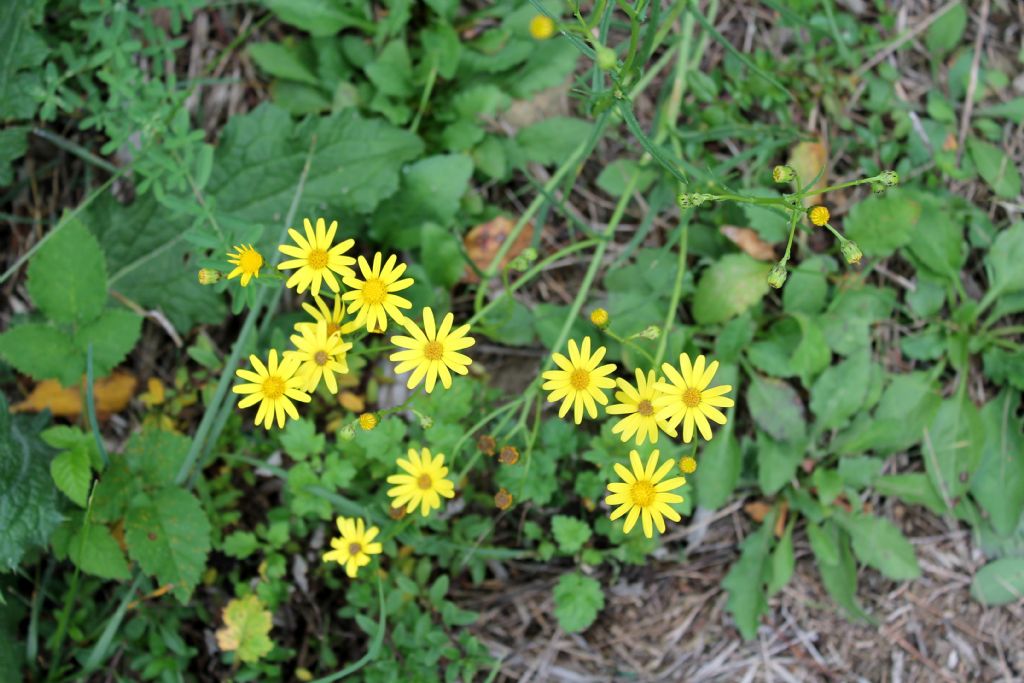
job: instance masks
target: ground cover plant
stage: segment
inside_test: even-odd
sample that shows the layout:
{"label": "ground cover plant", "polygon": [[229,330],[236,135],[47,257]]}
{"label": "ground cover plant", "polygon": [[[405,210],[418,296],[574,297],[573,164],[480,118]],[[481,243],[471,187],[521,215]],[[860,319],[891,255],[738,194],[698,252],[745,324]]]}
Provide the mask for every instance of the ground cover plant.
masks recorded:
{"label": "ground cover plant", "polygon": [[265,0],[261,2],[15,0],[2,8],[0,161],[5,229],[0,347],[0,680],[738,680],[747,677],[977,680],[1024,675],[1019,649],[1024,588],[1024,287],[1022,18],[1012,2],[878,3],[830,0],[519,2]]}

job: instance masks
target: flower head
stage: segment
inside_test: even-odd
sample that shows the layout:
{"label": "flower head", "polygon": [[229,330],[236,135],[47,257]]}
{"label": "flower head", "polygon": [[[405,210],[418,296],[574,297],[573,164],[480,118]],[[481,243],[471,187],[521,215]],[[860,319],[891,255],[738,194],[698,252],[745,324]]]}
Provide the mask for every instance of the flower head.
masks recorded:
{"label": "flower head", "polygon": [[373,413],[363,413],[358,418],[359,426],[365,431],[369,431],[375,428],[379,423],[378,417]]}
{"label": "flower head", "polygon": [[[335,296],[333,307],[329,307],[321,297],[314,295],[315,307],[306,302],[302,304],[303,309],[312,317],[315,322],[324,321],[329,335],[339,332],[347,334],[358,327],[350,322],[342,325],[345,312],[345,307],[340,298]],[[295,324],[295,330],[310,323],[305,321]]]}
{"label": "flower head", "polygon": [[695,423],[705,441],[713,437],[708,419],[720,424],[726,424],[726,417],[716,408],[726,408],[734,406],[734,401],[723,395],[733,390],[729,384],[708,388],[719,365],[717,360],[705,366],[705,358],[702,354],[691,364],[688,354],[684,353],[679,356],[679,370],[668,363],[663,364],[662,369],[669,382],[660,381],[654,386],[664,394],[656,399],[657,417],[667,419],[673,429],[683,422],[683,440],[687,443],[692,441]]}
{"label": "flower head", "polygon": [[370,561],[370,555],[380,554],[382,550],[382,544],[373,541],[379,533],[379,529],[373,526],[367,527],[365,521],[361,518],[354,518],[338,517],[336,521],[337,527],[341,536],[330,540],[332,550],[322,554],[325,562],[335,561],[339,564],[345,566],[346,574],[351,578],[355,578],[360,567],[367,565]]}
{"label": "flower head", "polygon": [[598,308],[592,311],[590,315],[590,322],[600,329],[604,329],[608,326],[610,319],[609,315],[606,309]]}
{"label": "flower head", "polygon": [[425,392],[431,393],[439,376],[445,390],[451,387],[451,371],[465,376],[473,359],[459,352],[473,345],[476,341],[467,335],[470,325],[464,325],[452,331],[454,316],[449,312],[443,319],[439,327],[435,327],[434,312],[429,308],[423,308],[423,329],[409,318],[405,318],[402,324],[410,336],[395,335],[391,339],[392,343],[404,349],[391,354],[390,360],[398,362],[395,371],[400,374],[413,370],[406,385],[412,389],[425,379]]}
{"label": "flower head", "polygon": [[779,261],[772,268],[768,276],[768,282],[770,286],[777,289],[781,288],[787,279],[788,273],[785,261]]}
{"label": "flower head", "polygon": [[354,275],[344,278],[344,282],[351,290],[342,295],[342,299],[349,302],[348,313],[356,313],[356,320],[351,324],[355,329],[365,325],[369,332],[382,332],[386,330],[388,316],[400,323],[405,319],[399,308],[409,309],[413,305],[408,300],[394,294],[411,286],[415,281],[411,278],[399,279],[407,267],[404,263],[396,265],[397,257],[392,254],[382,266],[382,254],[379,252],[374,255],[372,268],[363,256],[358,257],[358,265],[364,279],[360,279]]}
{"label": "flower head", "polygon": [[509,445],[505,445],[500,449],[498,456],[499,463],[506,465],[513,465],[518,462],[520,455],[518,450],[515,446]]}
{"label": "flower head", "polygon": [[529,27],[529,31],[532,37],[537,40],[545,40],[551,37],[555,31],[555,24],[552,19],[545,15],[536,15],[530,20]]}
{"label": "flower head", "polygon": [[643,532],[648,539],[653,536],[652,526],[656,526],[661,534],[665,531],[664,516],[677,523],[682,518],[669,504],[682,502],[684,497],[670,492],[686,484],[684,476],[663,480],[675,463],[670,457],[658,468],[659,452],[656,448],[650,454],[646,466],[642,466],[640,457],[635,449],[630,452],[632,471],[619,463],[615,463],[614,468],[622,481],[610,483],[607,488],[610,493],[605,500],[608,505],[617,507],[610,515],[611,521],[627,515],[623,531],[628,534],[634,527],[638,518],[642,520]]}
{"label": "flower head", "polygon": [[857,264],[861,261],[863,254],[861,250],[857,244],[851,240],[843,240],[841,243],[841,251],[846,261],[850,264]]}
{"label": "flower head", "polygon": [[[259,270],[264,264],[264,257],[250,245],[238,245],[234,247],[235,253],[228,252],[228,262],[236,267],[227,275],[228,279],[241,276],[241,286],[246,287],[253,277],[259,278]],[[199,279],[202,283],[202,273]]]}
{"label": "flower head", "polygon": [[685,474],[691,474],[695,472],[697,468],[697,463],[696,459],[690,456],[686,456],[679,459],[679,469]]}
{"label": "flower head", "polygon": [[202,285],[209,285],[214,284],[221,279],[221,274],[219,271],[211,269],[203,268],[198,271],[198,282]]}
{"label": "flower head", "polygon": [[830,214],[828,208],[822,205],[817,205],[809,209],[808,214],[813,225],[820,227],[824,226],[829,222]]}
{"label": "flower head", "polygon": [[886,187],[893,187],[897,185],[899,181],[899,175],[894,171],[888,170],[882,172],[878,177],[882,185]]}
{"label": "flower head", "polygon": [[255,424],[263,423],[264,428],[269,430],[276,417],[279,428],[283,428],[286,421],[286,414],[293,419],[299,419],[299,415],[292,401],[310,402],[310,397],[302,388],[306,382],[305,378],[297,374],[300,360],[284,358],[279,366],[277,351],[272,349],[269,353],[267,365],[254,355],[250,355],[250,362],[256,372],[239,368],[235,374],[249,383],[234,385],[232,392],[246,396],[239,401],[238,406],[243,409],[258,403],[260,404],[255,418]]}
{"label": "flower head", "polygon": [[793,181],[796,175],[795,171],[792,167],[783,165],[778,165],[773,168],[772,178],[775,183],[784,183]]}
{"label": "flower head", "polygon": [[387,495],[394,499],[391,506],[396,507],[406,506],[406,511],[412,513],[418,506],[422,515],[427,516],[432,509],[441,508],[441,497],[454,498],[454,485],[447,477],[448,469],[444,464],[444,455],[439,453],[434,459],[427,448],[423,448],[420,455],[415,449],[408,449],[408,460],[399,458],[396,464],[405,472],[389,476],[386,482],[396,485],[387,491]]}
{"label": "flower head", "polygon": [[662,394],[655,388],[656,380],[655,371],[650,371],[645,375],[640,368],[635,370],[636,388],[623,378],[616,379],[620,391],[615,392],[615,399],[619,402],[606,408],[610,415],[624,415],[612,429],[612,433],[618,433],[623,442],[627,442],[636,434],[636,445],[642,444],[646,438],[653,444],[657,442],[660,428],[671,436],[676,436],[676,430],[670,427],[665,419],[658,419],[654,406],[654,400]]}
{"label": "flower head", "polygon": [[590,337],[585,337],[579,349],[574,339],[568,342],[569,358],[557,352],[551,356],[560,369],[543,372],[543,378],[547,380],[542,386],[543,390],[551,392],[548,397],[549,402],[562,401],[559,411],[559,418],[564,417],[572,406],[574,413],[574,420],[577,425],[582,422],[584,406],[591,419],[596,419],[598,415],[595,401],[603,405],[607,405],[607,398],[603,390],[613,388],[616,382],[607,376],[615,370],[615,364],[598,365],[606,354],[606,347],[598,347],[592,355]]}
{"label": "flower head", "polygon": [[289,337],[298,350],[284,352],[285,359],[295,359],[301,363],[297,374],[306,380],[305,391],[310,392],[314,391],[322,378],[331,394],[337,394],[339,388],[334,374],[345,374],[349,371],[346,359],[346,352],[352,348],[352,343],[342,341],[340,333],[328,334],[327,324],[323,319],[315,323],[307,323],[296,326],[300,334]]}
{"label": "flower head", "polygon": [[497,443],[493,435],[481,435],[477,440],[477,446],[480,451],[486,455],[491,456],[495,454],[497,447]]}
{"label": "flower head", "polygon": [[495,494],[494,499],[495,506],[502,511],[506,510],[513,504],[513,498],[509,491],[504,488],[500,488],[498,492]]}
{"label": "flower head", "polygon": [[356,260],[343,254],[354,245],[354,239],[347,239],[335,245],[333,240],[339,224],[333,220],[328,228],[323,218],[317,218],[315,229],[309,219],[304,219],[305,238],[297,230],[289,228],[288,232],[296,246],[284,244],[278,247],[281,252],[292,258],[281,263],[276,267],[281,270],[297,269],[286,282],[287,287],[295,287],[298,293],[303,293],[308,287],[313,295],[319,295],[321,284],[325,282],[332,291],[339,292],[340,286],[336,274],[343,278],[355,274],[350,266]]}

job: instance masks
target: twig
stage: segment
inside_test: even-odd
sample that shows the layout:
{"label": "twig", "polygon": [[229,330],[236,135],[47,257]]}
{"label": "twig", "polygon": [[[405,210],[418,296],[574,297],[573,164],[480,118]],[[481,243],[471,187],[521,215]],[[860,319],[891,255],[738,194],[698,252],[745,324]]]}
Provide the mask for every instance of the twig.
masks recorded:
{"label": "twig", "polygon": [[965,100],[958,137],[957,158],[957,164],[961,160],[964,146],[974,106],[974,97],[977,85],[983,41],[985,36],[990,5],[990,0],[983,0],[980,14],[978,30],[976,35],[969,82],[965,96]]}

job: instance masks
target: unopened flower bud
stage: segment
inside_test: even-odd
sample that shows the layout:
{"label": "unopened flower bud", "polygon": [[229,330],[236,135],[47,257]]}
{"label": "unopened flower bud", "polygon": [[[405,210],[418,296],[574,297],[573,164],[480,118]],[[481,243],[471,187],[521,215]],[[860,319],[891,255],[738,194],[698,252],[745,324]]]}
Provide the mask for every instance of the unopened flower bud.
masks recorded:
{"label": "unopened flower bud", "polygon": [[425,430],[429,429],[434,425],[432,417],[428,415],[418,414],[419,419],[420,423],[420,427]]}
{"label": "unopened flower bud", "polygon": [[358,421],[361,428],[365,431],[369,431],[375,428],[379,422],[378,417],[373,413],[364,413],[359,416]]}
{"label": "unopened flower bud", "polygon": [[772,174],[773,181],[777,183],[785,183],[792,182],[796,176],[795,170],[791,167],[787,165],[778,165],[774,167]]}
{"label": "unopened flower bud", "polygon": [[820,227],[824,226],[829,222],[830,214],[828,208],[822,205],[817,205],[810,208],[808,212],[809,219],[813,225]]}
{"label": "unopened flower bud", "polygon": [[871,189],[874,194],[879,195],[886,193],[887,187],[879,182],[872,182],[871,185]]}
{"label": "unopened flower bud", "polygon": [[530,266],[537,258],[538,254],[536,249],[532,247],[528,247],[508,263],[509,270],[516,272],[521,272],[527,270]]}
{"label": "unopened flower bud", "polygon": [[617,65],[617,56],[614,50],[605,46],[599,46],[596,51],[596,62],[599,68],[605,71],[609,71],[615,69]]}
{"label": "unopened flower bud", "polygon": [[685,474],[691,474],[695,472],[697,468],[697,461],[693,457],[687,456],[679,459],[679,469]]}
{"label": "unopened flower bud", "polygon": [[490,435],[481,435],[477,440],[477,448],[483,453],[488,456],[492,456],[495,454],[497,447],[496,441],[494,437]]}
{"label": "unopened flower bud", "polygon": [[354,428],[352,424],[347,424],[341,428],[338,433],[338,438],[343,441],[349,441],[353,440],[355,436],[355,432]]}
{"label": "unopened flower bud", "polygon": [[592,311],[590,315],[590,320],[594,325],[600,329],[603,329],[607,327],[609,323],[609,314],[604,308],[597,308]]}
{"label": "unopened flower bud", "polygon": [[633,336],[644,338],[650,340],[657,340],[661,335],[661,330],[659,326],[655,325],[650,325],[641,332]]}
{"label": "unopened flower bud", "polygon": [[778,289],[782,287],[788,276],[786,265],[782,260],[773,266],[768,276],[768,282],[771,287]]}
{"label": "unopened flower bud", "polygon": [[508,490],[502,488],[494,495],[494,503],[497,508],[503,511],[508,509],[513,504],[513,498]]}
{"label": "unopened flower bud", "polygon": [[677,203],[680,208],[685,210],[693,207],[690,199],[690,195],[685,193],[680,193],[677,197]]}
{"label": "unopened flower bud", "polygon": [[841,244],[841,252],[848,264],[857,264],[861,261],[863,254],[857,244],[851,240],[844,240]]}
{"label": "unopened flower bud", "polygon": [[198,280],[201,285],[210,285],[218,282],[221,278],[221,274],[218,270],[203,268],[198,271]]}
{"label": "unopened flower bud", "polygon": [[897,172],[890,170],[888,170],[881,173],[878,177],[879,181],[886,187],[895,187],[899,182],[899,178]]}
{"label": "unopened flower bud", "polygon": [[508,465],[514,465],[519,459],[519,452],[514,446],[506,445],[501,448],[498,456],[498,460],[501,464]]}

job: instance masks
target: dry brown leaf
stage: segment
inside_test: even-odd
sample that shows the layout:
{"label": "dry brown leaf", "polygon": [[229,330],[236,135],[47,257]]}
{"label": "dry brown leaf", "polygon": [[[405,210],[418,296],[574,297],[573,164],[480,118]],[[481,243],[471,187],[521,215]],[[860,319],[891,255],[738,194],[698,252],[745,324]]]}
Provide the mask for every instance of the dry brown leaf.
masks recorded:
{"label": "dry brown leaf", "polygon": [[764,501],[752,501],[744,506],[745,513],[756,523],[762,523],[767,515],[772,510],[772,505]]}
{"label": "dry brown leaf", "polygon": [[722,233],[742,250],[752,257],[758,260],[771,262],[777,260],[773,247],[761,238],[754,229],[728,225],[724,225],[719,228]]}
{"label": "dry brown leaf", "polygon": [[777,538],[781,538],[785,530],[789,507],[788,502],[784,500],[780,506],[779,514],[776,519],[774,530],[774,533]]}
{"label": "dry brown leaf", "polygon": [[[829,172],[825,167],[828,160],[828,152],[826,144],[820,140],[801,142],[794,146],[790,154],[789,164],[797,173],[801,183],[807,183],[822,173],[811,189],[820,189],[827,186]],[[823,203],[824,195],[815,195],[804,199],[805,206]]]}
{"label": "dry brown leaf", "polygon": [[945,139],[941,149],[944,151],[956,151],[958,147],[958,141],[953,133],[949,133]]}
{"label": "dry brown leaf", "polygon": [[[65,388],[55,380],[45,380],[38,383],[26,399],[11,407],[12,412],[39,412],[47,408],[55,416],[73,418],[81,414],[83,407],[82,388]],[[101,420],[124,409],[134,395],[138,380],[130,372],[118,371],[108,377],[96,381],[94,388],[94,397],[97,415]]]}
{"label": "dry brown leaf", "polygon": [[363,396],[349,391],[341,391],[338,396],[338,403],[347,410],[354,413],[362,413],[365,409],[365,400]]}
{"label": "dry brown leaf", "polygon": [[[464,246],[469,257],[479,270],[486,270],[517,222],[505,216],[499,216],[489,221],[476,226],[469,231],[464,240]],[[530,221],[524,227],[500,264],[501,268],[505,267],[510,260],[514,258],[532,243],[534,232],[534,224]],[[479,277],[468,264],[461,280],[470,284],[479,282]]]}

